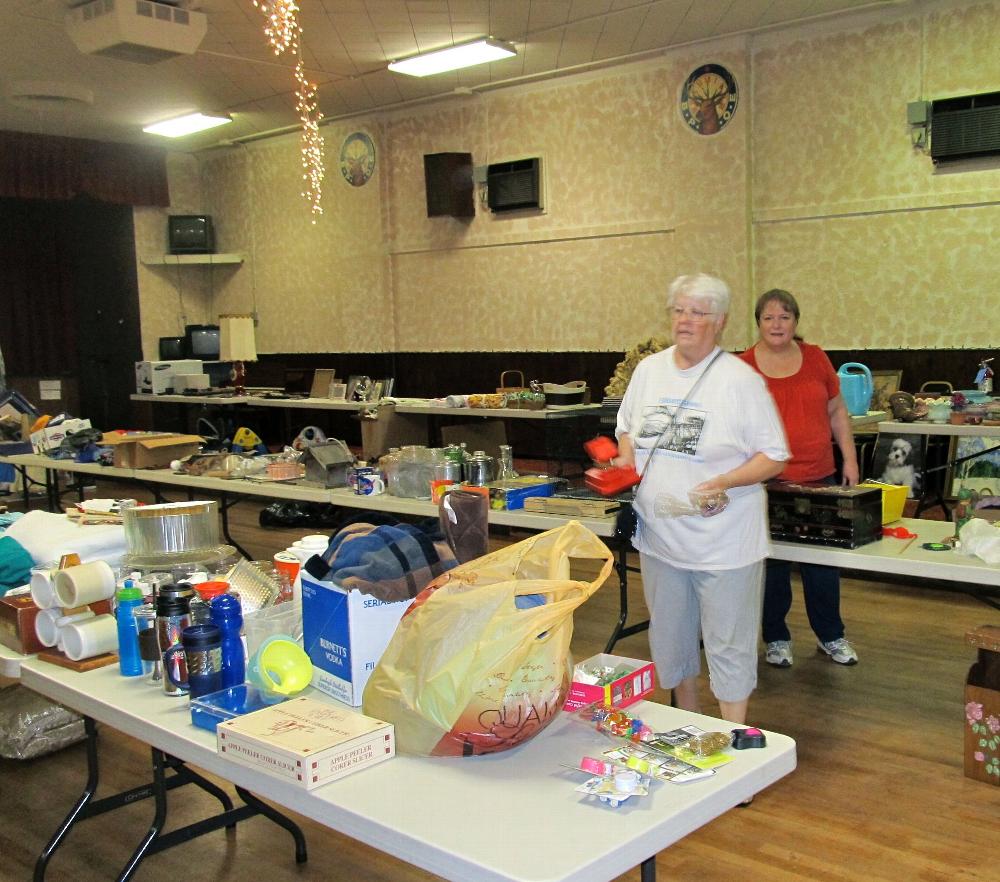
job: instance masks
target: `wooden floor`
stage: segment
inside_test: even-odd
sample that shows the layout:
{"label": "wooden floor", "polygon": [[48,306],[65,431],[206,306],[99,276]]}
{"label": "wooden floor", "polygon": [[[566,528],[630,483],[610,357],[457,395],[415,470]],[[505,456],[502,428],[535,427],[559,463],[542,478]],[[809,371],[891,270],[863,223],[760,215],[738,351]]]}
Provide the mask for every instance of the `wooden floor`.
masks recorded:
{"label": "wooden floor", "polygon": [[[863,880],[867,882],[1000,881],[1000,788],[968,780],[962,773],[964,679],[975,653],[962,642],[967,629],[1000,619],[1000,614],[961,594],[932,587],[845,579],[842,605],[849,636],[861,655],[860,665],[844,669],[815,651],[798,592],[789,621],[795,638],[795,666],[780,670],[760,663],[760,686],[751,703],[751,722],[792,736],[798,743],[799,770],[759,795],[750,807],[732,811],[657,857],[658,879],[679,882],[797,882]],[[234,835],[218,832],[146,860],[135,877],[146,882],[165,882],[179,878],[230,882],[267,878],[268,882],[352,880],[405,882],[438,878],[303,819],[311,857],[303,868],[295,865],[289,836],[265,820],[255,819],[241,824]],[[82,789],[85,756],[81,744],[47,757],[25,762],[0,760],[0,880],[29,880],[36,855]],[[145,802],[83,823],[53,860],[46,877],[53,882],[114,879],[149,823],[153,806]],[[102,794],[139,784],[148,766],[148,747],[105,727],[101,729]],[[617,586],[610,582],[577,612],[573,651],[578,659],[602,650],[617,612]],[[263,530],[257,526],[258,504],[242,503],[232,511],[235,536],[256,556],[266,558],[308,530]],[[191,821],[214,809],[211,799],[184,789],[171,795],[171,824]],[[645,633],[620,642],[616,651],[634,657],[649,657]],[[480,820],[503,834],[503,819],[490,816],[484,794]],[[637,576],[630,595],[637,617],[645,615]],[[670,799],[670,786],[663,786],[655,798]],[[412,811],[421,811],[419,794],[412,794]],[[706,691],[705,710],[712,713],[715,707]],[[637,869],[619,879],[639,880]]]}

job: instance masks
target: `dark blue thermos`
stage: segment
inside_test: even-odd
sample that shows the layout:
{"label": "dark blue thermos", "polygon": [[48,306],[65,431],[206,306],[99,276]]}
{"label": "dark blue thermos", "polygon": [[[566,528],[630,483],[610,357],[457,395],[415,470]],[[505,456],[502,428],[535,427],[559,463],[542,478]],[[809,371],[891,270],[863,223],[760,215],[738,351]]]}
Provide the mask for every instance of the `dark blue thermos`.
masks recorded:
{"label": "dark blue thermos", "polygon": [[190,625],[182,630],[181,644],[172,646],[164,655],[166,675],[172,679],[171,665],[172,657],[179,653],[183,653],[186,666],[187,677],[185,682],[174,681],[173,685],[195,698],[218,691],[222,688],[222,666],[220,630],[214,625],[208,624]]}
{"label": "dark blue thermos", "polygon": [[211,621],[221,631],[222,669],[222,684],[220,688],[227,688],[245,683],[245,652],[241,637],[241,632],[243,621],[241,604],[239,598],[231,594],[223,594],[211,599]]}

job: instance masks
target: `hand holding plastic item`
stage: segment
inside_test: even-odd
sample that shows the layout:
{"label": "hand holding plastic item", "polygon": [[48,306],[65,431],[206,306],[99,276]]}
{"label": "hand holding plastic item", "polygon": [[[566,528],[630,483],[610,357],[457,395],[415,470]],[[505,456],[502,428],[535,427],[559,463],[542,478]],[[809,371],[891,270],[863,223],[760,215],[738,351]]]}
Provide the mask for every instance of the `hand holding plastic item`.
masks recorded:
{"label": "hand holding plastic item", "polygon": [[724,511],[730,501],[728,495],[723,490],[700,490],[696,489],[690,490],[686,501],[669,493],[661,493],[657,495],[654,504],[654,516],[658,518],[673,518],[687,516],[712,517]]}

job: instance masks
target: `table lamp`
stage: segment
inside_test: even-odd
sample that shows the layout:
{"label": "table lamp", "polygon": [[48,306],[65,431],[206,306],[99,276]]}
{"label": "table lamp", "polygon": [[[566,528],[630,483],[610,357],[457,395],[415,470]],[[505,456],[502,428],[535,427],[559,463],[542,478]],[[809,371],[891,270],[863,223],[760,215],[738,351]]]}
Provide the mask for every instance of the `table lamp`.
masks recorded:
{"label": "table lamp", "polygon": [[245,361],[257,361],[254,331],[254,320],[252,315],[246,314],[219,315],[220,337],[220,360],[233,362],[233,371],[234,395],[243,396],[247,394],[245,386],[246,375],[245,370]]}

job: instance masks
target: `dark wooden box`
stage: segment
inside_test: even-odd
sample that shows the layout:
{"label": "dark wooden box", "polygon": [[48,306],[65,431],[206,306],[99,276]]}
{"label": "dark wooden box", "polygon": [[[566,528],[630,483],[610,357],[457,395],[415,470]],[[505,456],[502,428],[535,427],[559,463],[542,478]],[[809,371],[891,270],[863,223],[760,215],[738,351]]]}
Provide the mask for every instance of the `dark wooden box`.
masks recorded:
{"label": "dark wooden box", "polygon": [[773,482],[766,485],[771,539],[851,549],[882,539],[882,490],[875,488],[851,488],[825,484]]}

